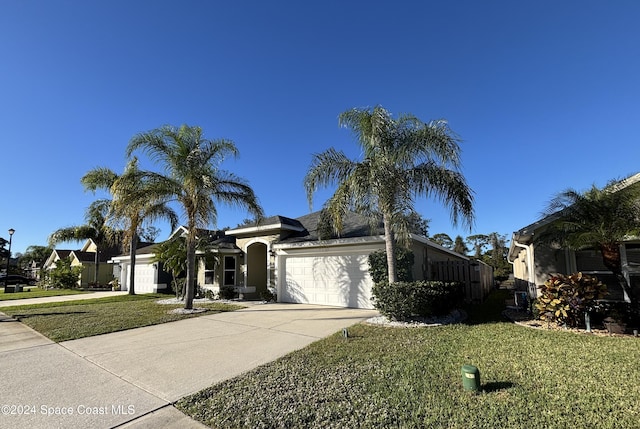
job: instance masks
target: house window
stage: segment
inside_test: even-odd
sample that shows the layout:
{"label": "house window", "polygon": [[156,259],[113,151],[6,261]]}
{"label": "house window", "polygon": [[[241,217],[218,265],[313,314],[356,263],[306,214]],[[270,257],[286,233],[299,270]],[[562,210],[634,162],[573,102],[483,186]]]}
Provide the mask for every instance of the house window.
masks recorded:
{"label": "house window", "polygon": [[601,252],[597,250],[581,250],[575,252],[576,262],[577,271],[585,272],[589,271],[593,272],[597,272],[601,271],[610,272],[604,265]]}
{"label": "house window", "polygon": [[634,267],[640,266],[640,244],[626,244],[626,253],[627,263],[631,266],[636,266]]}
{"label": "house window", "polygon": [[223,285],[225,286],[235,286],[236,268],[236,258],[233,256],[224,256],[224,262]]}
{"label": "house window", "polygon": [[213,259],[211,258],[205,258],[204,284],[209,285],[210,285],[214,284],[215,274],[215,261],[213,260],[206,260],[209,259]]}

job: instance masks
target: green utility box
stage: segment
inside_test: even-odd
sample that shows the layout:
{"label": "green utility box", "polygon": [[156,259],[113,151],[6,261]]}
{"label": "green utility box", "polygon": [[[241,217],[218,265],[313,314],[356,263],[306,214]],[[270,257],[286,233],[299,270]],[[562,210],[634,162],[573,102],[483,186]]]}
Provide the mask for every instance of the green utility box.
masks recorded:
{"label": "green utility box", "polygon": [[468,391],[478,392],[480,389],[480,374],[478,368],[472,365],[463,365],[461,370],[462,374],[462,380],[463,388]]}

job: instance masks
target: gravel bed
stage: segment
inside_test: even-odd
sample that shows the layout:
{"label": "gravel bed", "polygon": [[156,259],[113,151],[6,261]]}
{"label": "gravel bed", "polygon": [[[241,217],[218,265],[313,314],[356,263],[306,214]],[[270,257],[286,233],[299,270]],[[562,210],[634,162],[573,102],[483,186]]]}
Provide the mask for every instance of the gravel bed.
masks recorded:
{"label": "gravel bed", "polygon": [[432,327],[450,324],[459,323],[466,319],[467,316],[465,312],[461,310],[454,310],[446,316],[423,318],[414,318],[408,321],[394,321],[389,319],[385,316],[377,316],[366,320],[365,323],[375,325],[379,325],[393,327],[411,328],[416,327]]}

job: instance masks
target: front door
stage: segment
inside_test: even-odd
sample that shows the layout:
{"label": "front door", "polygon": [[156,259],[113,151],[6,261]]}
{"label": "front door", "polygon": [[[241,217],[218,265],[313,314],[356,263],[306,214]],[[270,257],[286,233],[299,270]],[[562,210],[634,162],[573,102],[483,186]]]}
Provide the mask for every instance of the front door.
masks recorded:
{"label": "front door", "polygon": [[253,243],[247,247],[247,275],[246,286],[255,287],[256,292],[259,296],[261,292],[266,291],[268,279],[267,278],[267,246],[263,243]]}

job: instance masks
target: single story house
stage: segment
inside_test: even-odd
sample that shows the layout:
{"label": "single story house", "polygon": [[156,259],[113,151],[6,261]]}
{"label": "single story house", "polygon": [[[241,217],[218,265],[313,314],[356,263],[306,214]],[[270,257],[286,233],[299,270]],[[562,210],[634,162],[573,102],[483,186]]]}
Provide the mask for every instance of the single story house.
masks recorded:
{"label": "single story house", "polygon": [[[82,248],[75,250],[54,249],[44,264],[43,269],[48,272],[56,267],[56,262],[64,258],[71,258],[71,267],[81,267],[82,269],[78,283],[78,287],[82,288],[86,288],[93,284],[105,285],[113,279],[112,267],[107,262],[111,256],[117,253],[117,249],[113,248],[103,249],[99,249],[95,242],[91,239],[87,239]],[[98,270],[96,279],[96,253],[97,254]]]}
{"label": "single story house", "polygon": [[[161,263],[154,261],[156,244],[144,243],[140,243],[136,252],[135,289],[135,293],[154,293],[161,292],[167,289],[171,281],[171,275],[164,271]],[[125,291],[129,290],[130,280],[131,259],[129,253],[126,253],[110,258],[107,263],[112,264],[112,279],[117,279],[119,285],[121,290]]]}
{"label": "single story house", "polygon": [[[373,308],[371,291],[373,283],[369,273],[368,257],[370,253],[386,248],[382,229],[372,231],[366,218],[351,212],[345,218],[342,232],[337,236],[330,231],[322,221],[321,211],[294,219],[283,216],[272,216],[251,224],[224,231],[197,230],[197,237],[209,236],[211,245],[209,251],[216,254],[215,264],[200,259],[197,276],[197,286],[219,292],[222,287],[230,287],[247,298],[258,298],[269,289],[276,292],[279,302],[305,303],[358,308]],[[471,262],[466,256],[458,254],[418,235],[411,235],[411,248],[415,258],[413,270],[414,279],[460,280],[467,283],[467,287],[479,290],[473,296],[481,300],[493,283],[490,267]],[[161,266],[150,268],[153,251],[153,246],[138,250],[136,257],[136,293],[159,291],[166,282],[160,281]],[[122,289],[127,290],[126,272],[130,263],[128,254],[112,258],[111,262],[121,267],[117,273]],[[188,232],[185,227],[179,227],[169,238]],[[479,274],[477,280],[469,277],[475,273]],[[467,274],[460,274],[464,265]],[[444,273],[449,273],[446,278],[442,278]]]}
{"label": "single story house", "polygon": [[[539,287],[554,274],[569,274],[580,272],[596,276],[601,281],[607,285],[609,293],[607,300],[624,301],[629,301],[629,297],[625,293],[612,272],[605,267],[599,250],[591,249],[574,250],[562,247],[545,245],[535,242],[534,237],[539,234],[561,215],[555,212],[513,233],[508,254],[508,260],[513,266],[516,290],[527,291],[530,298],[536,298],[539,294]],[[636,294],[640,293],[640,237],[630,237],[620,247],[623,273],[630,287],[636,290]],[[640,173],[624,181],[626,186],[640,182]]]}

